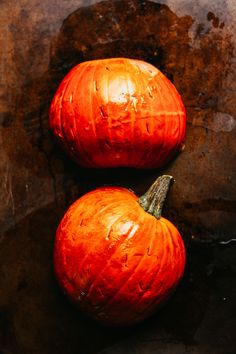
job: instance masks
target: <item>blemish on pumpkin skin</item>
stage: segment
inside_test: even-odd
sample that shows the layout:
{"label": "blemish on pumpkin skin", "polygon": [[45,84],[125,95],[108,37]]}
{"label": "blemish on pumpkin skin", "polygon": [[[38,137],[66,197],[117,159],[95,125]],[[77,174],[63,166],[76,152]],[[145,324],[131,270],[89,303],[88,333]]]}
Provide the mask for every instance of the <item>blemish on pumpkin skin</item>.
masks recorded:
{"label": "blemish on pumpkin skin", "polygon": [[124,263],[124,266],[128,268],[128,263],[127,265],[128,259],[128,254],[127,253],[123,256],[122,263]]}
{"label": "blemish on pumpkin skin", "polygon": [[98,91],[98,87],[97,82],[95,79],[94,84],[95,91]]}
{"label": "blemish on pumpkin skin", "polygon": [[139,283],[138,281],[138,286],[140,291],[142,292],[146,291],[145,290],[142,286],[141,280]]}
{"label": "blemish on pumpkin skin", "polygon": [[85,223],[84,219],[82,219],[79,225],[80,226],[86,225],[85,224]]}
{"label": "blemish on pumpkin skin", "polygon": [[111,228],[108,233],[106,237],[106,240],[110,240],[111,239],[112,229],[113,228]]}
{"label": "blemish on pumpkin skin", "polygon": [[149,125],[150,124],[146,123],[146,130],[148,134],[149,136],[150,134]]}
{"label": "blemish on pumpkin skin", "polygon": [[136,257],[137,256],[141,257],[145,254],[141,253],[135,253],[134,256]]}
{"label": "blemish on pumpkin skin", "polygon": [[69,260],[69,256],[66,256],[65,259],[65,264],[67,267]]}
{"label": "blemish on pumpkin skin", "polygon": [[109,141],[107,140],[105,141],[104,142],[104,146],[109,149],[111,149],[111,145]]}
{"label": "blemish on pumpkin skin", "polygon": [[148,86],[147,88],[149,96],[152,98],[153,98],[153,97],[150,87]]}
{"label": "blemish on pumpkin skin", "polygon": [[99,108],[102,118],[107,118],[108,117],[102,106],[99,107]]}

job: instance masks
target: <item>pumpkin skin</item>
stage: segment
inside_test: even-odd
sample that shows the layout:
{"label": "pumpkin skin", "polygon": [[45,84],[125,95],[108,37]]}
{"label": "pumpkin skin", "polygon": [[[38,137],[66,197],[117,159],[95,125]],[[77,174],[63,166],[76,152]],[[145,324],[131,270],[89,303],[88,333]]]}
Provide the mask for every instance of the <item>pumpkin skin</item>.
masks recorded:
{"label": "pumpkin skin", "polygon": [[157,168],[165,164],[181,149],[185,135],[186,119],[185,109],[180,96],[172,83],[155,67],[145,61],[123,58],[113,58],[84,62],[74,67],[62,81],[51,103],[49,119],[50,127],[55,135],[74,160],[82,166],[95,168],[116,167]]}
{"label": "pumpkin skin", "polygon": [[137,196],[129,190],[119,187],[103,187],[90,192],[79,199],[68,209],[57,230],[54,253],[54,260],[55,272],[60,285],[69,298],[84,312],[102,324],[113,326],[122,326],[129,325],[139,322],[154,313],[158,307],[167,300],[176,287],[183,274],[185,263],[185,248],[179,232],[171,222],[162,217],[158,220],[147,212],[139,205]]}

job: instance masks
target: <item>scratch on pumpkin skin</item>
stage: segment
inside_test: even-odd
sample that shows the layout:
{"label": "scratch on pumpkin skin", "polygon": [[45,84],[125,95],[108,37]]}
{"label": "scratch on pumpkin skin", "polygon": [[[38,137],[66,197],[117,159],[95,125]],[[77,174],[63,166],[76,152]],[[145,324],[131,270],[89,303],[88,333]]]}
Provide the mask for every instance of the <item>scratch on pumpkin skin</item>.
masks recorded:
{"label": "scratch on pumpkin skin", "polygon": [[95,79],[94,84],[95,91],[98,91],[97,81]]}
{"label": "scratch on pumpkin skin", "polygon": [[86,220],[82,219],[79,225],[80,226],[81,226],[85,225],[85,221]]}
{"label": "scratch on pumpkin skin", "polygon": [[146,123],[146,129],[148,134],[150,135],[149,125],[150,124]]}
{"label": "scratch on pumpkin skin", "polygon": [[147,86],[148,93],[151,98],[153,98],[153,96],[151,90],[149,86]]}
{"label": "scratch on pumpkin skin", "polygon": [[127,265],[128,259],[128,254],[126,253],[124,257],[124,266],[128,268],[128,263]]}
{"label": "scratch on pumpkin skin", "polygon": [[[171,112],[161,111],[157,111],[154,117],[149,116],[137,117],[139,118],[135,121],[137,122],[141,120],[146,120],[150,118],[154,118],[160,116],[160,115],[171,116],[184,115],[183,112]],[[123,119],[121,123],[121,121],[117,121],[114,123],[112,123],[110,128],[112,129],[120,126],[126,124],[131,124],[134,122],[130,119]]]}
{"label": "scratch on pumpkin skin", "polygon": [[68,265],[69,257],[70,256],[66,256],[65,259],[65,265],[67,266]]}
{"label": "scratch on pumpkin skin", "polygon": [[103,108],[101,106],[100,107],[99,106],[100,112],[103,118],[106,118],[107,116]]}
{"label": "scratch on pumpkin skin", "polygon": [[112,149],[110,142],[107,140],[105,142],[104,140],[104,144],[108,149]]}
{"label": "scratch on pumpkin skin", "polygon": [[140,280],[138,283],[138,286],[141,292],[144,292],[145,290],[142,286],[142,284]]}
{"label": "scratch on pumpkin skin", "polygon": [[111,235],[113,230],[112,227],[109,229],[109,231],[106,237],[106,240],[110,240],[111,239]]}

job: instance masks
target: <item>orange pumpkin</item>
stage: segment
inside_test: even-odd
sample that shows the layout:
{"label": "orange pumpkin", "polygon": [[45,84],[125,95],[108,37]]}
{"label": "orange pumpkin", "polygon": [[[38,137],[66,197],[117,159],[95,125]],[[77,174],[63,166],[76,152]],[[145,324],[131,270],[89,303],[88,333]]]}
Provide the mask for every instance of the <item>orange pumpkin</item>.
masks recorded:
{"label": "orange pumpkin", "polygon": [[160,167],[168,161],[180,150],[185,136],[186,120],[185,109],[180,96],[172,83],[155,67],[143,61],[123,58],[115,58],[84,62],[76,66],[69,72],[60,85],[53,99],[50,110],[50,126],[54,134],[69,153],[80,165],[88,167],[120,167],[128,166],[138,168],[153,168]]}
{"label": "orange pumpkin", "polygon": [[104,324],[117,326],[134,324],[153,314],[159,306],[165,302],[176,287],[182,276],[185,264],[185,248],[181,237],[178,231],[172,223],[160,216],[162,206],[172,177],[168,176],[163,176],[158,178],[146,194],[138,199],[136,195],[129,190],[119,187],[103,187],[90,192],[79,199],[69,208],[58,227],[55,244],[54,261],[56,275],[62,288],[71,300],[78,305],[80,309],[96,320]]}

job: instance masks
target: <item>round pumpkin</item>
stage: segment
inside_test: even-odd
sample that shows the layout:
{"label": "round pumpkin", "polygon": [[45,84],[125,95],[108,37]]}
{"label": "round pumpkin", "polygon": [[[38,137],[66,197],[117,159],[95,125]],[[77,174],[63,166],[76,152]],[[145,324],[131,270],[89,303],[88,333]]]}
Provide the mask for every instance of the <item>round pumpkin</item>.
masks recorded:
{"label": "round pumpkin", "polygon": [[84,62],[74,67],[67,75],[61,83],[53,99],[50,109],[50,125],[51,129],[60,142],[73,158],[81,165],[87,167],[117,167],[156,168],[165,164],[180,150],[185,136],[186,122],[185,109],[180,96],[172,83],[155,67],[150,64],[140,60],[121,58],[114,58]]}
{"label": "round pumpkin", "polygon": [[68,210],[62,220],[57,230],[54,255],[55,272],[60,285],[69,298],[83,311],[96,320],[106,325],[120,326],[134,324],[144,319],[154,313],[158,307],[166,301],[175,289],[183,274],[185,262],[185,248],[181,237],[177,229],[171,222],[160,216],[162,205],[166,195],[171,178],[170,176],[162,176],[157,180],[146,194],[139,198],[131,191],[120,187],[103,187],[95,190],[78,199]]}

